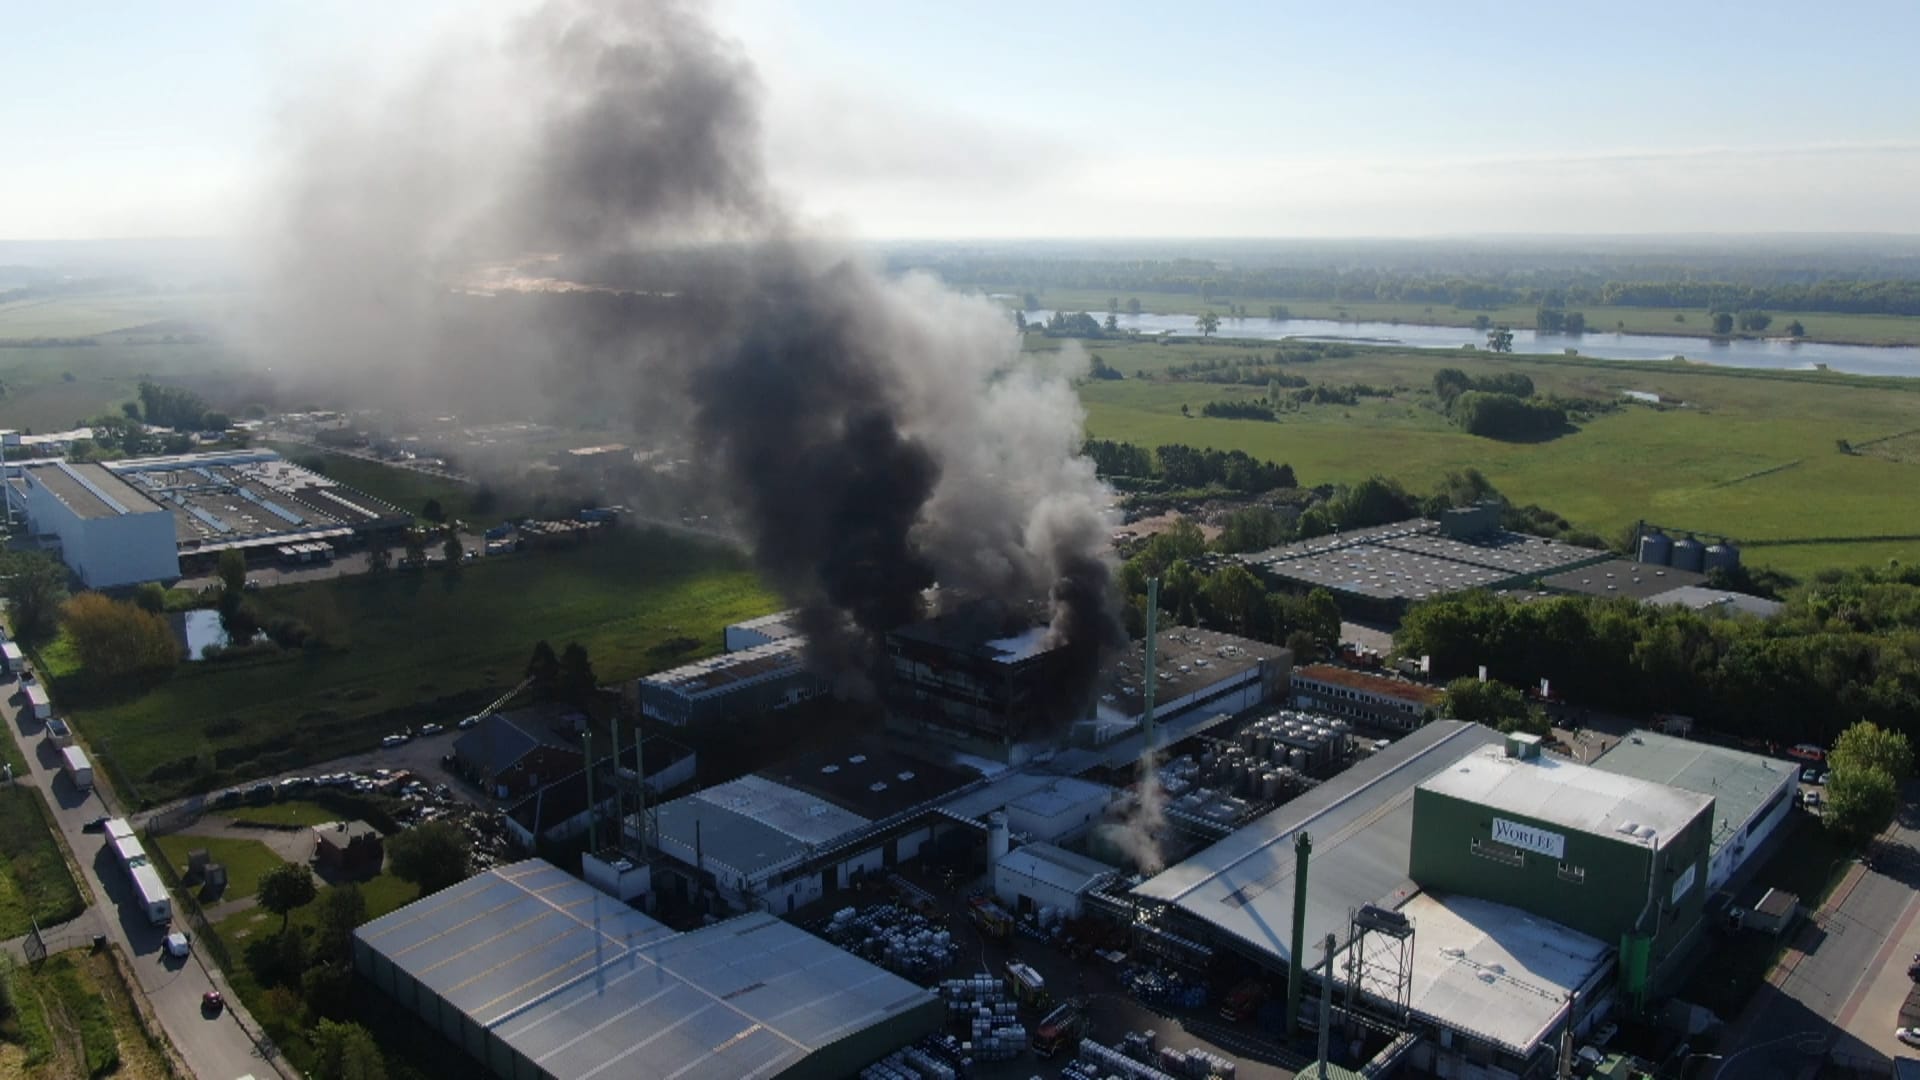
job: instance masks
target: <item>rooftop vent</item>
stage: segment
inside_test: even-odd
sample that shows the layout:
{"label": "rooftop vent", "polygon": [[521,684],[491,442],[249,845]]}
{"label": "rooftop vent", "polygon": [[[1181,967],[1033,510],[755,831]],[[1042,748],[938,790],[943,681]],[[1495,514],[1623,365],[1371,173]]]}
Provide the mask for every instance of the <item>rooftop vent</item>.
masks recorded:
{"label": "rooftop vent", "polygon": [[869,786],[869,791],[876,793],[882,792],[886,790],[888,786],[885,782],[875,782]]}
{"label": "rooftop vent", "polygon": [[856,754],[848,758],[849,763],[857,765],[865,763],[867,759],[865,755]]}
{"label": "rooftop vent", "polygon": [[840,770],[840,766],[836,764],[829,764],[821,767],[820,772],[824,774],[831,774],[836,773]]}
{"label": "rooftop vent", "polygon": [[903,782],[914,780],[916,774],[911,771],[903,771],[897,774],[897,779]]}

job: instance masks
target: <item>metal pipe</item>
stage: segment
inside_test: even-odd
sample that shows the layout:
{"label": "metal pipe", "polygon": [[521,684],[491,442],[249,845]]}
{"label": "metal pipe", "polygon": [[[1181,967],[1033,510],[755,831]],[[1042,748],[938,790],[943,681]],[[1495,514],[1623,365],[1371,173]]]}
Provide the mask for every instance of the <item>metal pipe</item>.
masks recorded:
{"label": "metal pipe", "polygon": [[597,815],[594,811],[595,804],[593,792],[593,760],[591,744],[591,730],[582,734],[585,753],[586,781],[588,810],[589,852],[597,854],[599,850],[597,839]]}
{"label": "metal pipe", "polygon": [[1325,937],[1325,972],[1322,986],[1318,1029],[1317,1080],[1327,1080],[1327,1070],[1332,1014],[1333,959],[1336,947],[1336,937],[1330,933]]}

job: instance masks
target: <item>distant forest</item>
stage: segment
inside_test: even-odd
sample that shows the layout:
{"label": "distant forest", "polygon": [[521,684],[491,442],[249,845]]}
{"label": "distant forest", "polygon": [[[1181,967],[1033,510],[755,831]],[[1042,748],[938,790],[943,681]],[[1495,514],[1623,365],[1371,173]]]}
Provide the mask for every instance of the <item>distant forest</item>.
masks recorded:
{"label": "distant forest", "polygon": [[1756,250],[1743,254],[1690,254],[1648,255],[1467,251],[1449,257],[1420,249],[1390,253],[1354,250],[1229,258],[1076,258],[1053,254],[1003,254],[929,249],[895,252],[890,258],[892,270],[926,269],[957,286],[1016,292],[1068,289],[1109,293],[1123,300],[1133,292],[1193,295],[1203,299],[1419,303],[1464,308],[1603,306],[1920,315],[1920,255],[1891,251],[1831,253]]}

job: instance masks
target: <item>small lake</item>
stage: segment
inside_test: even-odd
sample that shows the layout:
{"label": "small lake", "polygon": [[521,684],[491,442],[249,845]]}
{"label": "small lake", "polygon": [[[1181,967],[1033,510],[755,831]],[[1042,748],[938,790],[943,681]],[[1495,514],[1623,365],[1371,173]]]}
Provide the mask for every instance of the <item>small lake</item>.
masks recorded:
{"label": "small lake", "polygon": [[230,643],[218,610],[197,609],[174,615],[174,627],[178,638],[184,643],[189,661],[203,660],[207,649],[211,647],[225,648]]}
{"label": "small lake", "polygon": [[[1712,365],[1781,370],[1810,370],[1821,364],[1836,372],[1865,375],[1920,377],[1920,346],[1885,347],[1830,344],[1785,340],[1720,340],[1672,335],[1649,335],[1591,331],[1582,335],[1547,334],[1517,328],[1512,331],[1515,354],[1562,355],[1569,347],[1588,357],[1625,360],[1670,360],[1679,355],[1690,361]],[[1470,344],[1485,349],[1486,333],[1469,327],[1450,327],[1381,322],[1346,322],[1312,319],[1273,320],[1253,316],[1222,319],[1216,336],[1241,339],[1345,342],[1360,345],[1453,349]],[[1118,315],[1119,328],[1151,336],[1167,332],[1180,337],[1199,337],[1194,316],[1153,314],[1134,315]],[[1052,314],[1050,310],[1025,313],[1029,322],[1045,322]],[[1104,319],[1104,313],[1091,312],[1096,318]]]}

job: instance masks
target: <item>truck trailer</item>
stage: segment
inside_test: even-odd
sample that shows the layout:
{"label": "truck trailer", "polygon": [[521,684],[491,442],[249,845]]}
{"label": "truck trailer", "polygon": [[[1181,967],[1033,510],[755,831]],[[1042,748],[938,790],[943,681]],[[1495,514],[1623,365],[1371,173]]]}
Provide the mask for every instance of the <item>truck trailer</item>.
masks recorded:
{"label": "truck trailer", "polygon": [[68,745],[61,748],[63,771],[78,790],[87,791],[93,787],[93,774],[91,764],[83,749],[77,746]]}

